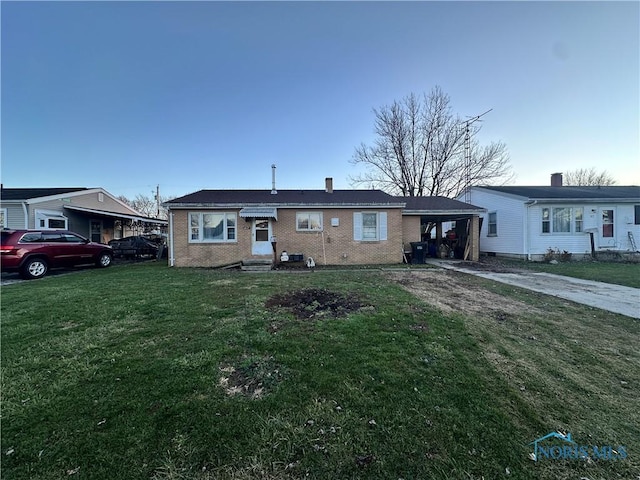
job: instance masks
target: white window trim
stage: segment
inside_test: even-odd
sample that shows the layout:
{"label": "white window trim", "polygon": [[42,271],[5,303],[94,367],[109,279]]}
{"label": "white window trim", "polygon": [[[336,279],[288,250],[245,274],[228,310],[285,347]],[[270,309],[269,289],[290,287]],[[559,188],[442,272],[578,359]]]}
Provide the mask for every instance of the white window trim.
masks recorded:
{"label": "white window trim", "polygon": [[[487,217],[487,237],[497,237],[498,235],[498,224],[497,211],[492,211],[494,212],[488,212]],[[495,221],[492,225],[495,225],[495,232],[491,234],[491,228],[490,228],[492,224],[491,221],[490,222],[491,215],[495,215]]]}
{"label": "white window trim", "polygon": [[[367,211],[362,211],[360,212],[354,212],[354,218],[353,222],[354,232],[354,241],[365,242],[374,242],[385,241],[388,239],[387,212]],[[371,213],[376,215],[376,239],[363,239],[363,220],[362,215],[365,213]]]}
{"label": "white window trim", "polygon": [[[220,211],[194,211],[192,212],[188,212],[187,219],[187,229],[188,243],[215,243],[219,244],[224,243],[237,243],[238,239],[238,215],[235,213]],[[223,226],[224,237],[222,240],[214,239],[204,239],[203,236],[204,232],[203,225],[203,214],[216,214],[224,216],[224,228]],[[198,215],[198,239],[192,239],[191,215]],[[235,239],[228,239],[228,228],[227,219],[231,217],[234,219],[235,227]]]}
{"label": "white window trim", "polygon": [[[68,218],[59,211],[41,210],[36,209],[34,213],[35,213],[35,229],[60,230],[68,230]],[[48,220],[52,219],[59,220],[63,220],[65,224],[63,228],[53,228],[48,226]],[[40,225],[41,220],[45,220],[45,225],[43,226]]]}
{"label": "white window trim", "polygon": [[0,211],[1,215],[2,213],[2,218],[0,224],[0,228],[7,228],[7,217],[8,211],[7,213],[7,208],[4,208],[0,209]]}
{"label": "white window trim", "polygon": [[[323,230],[323,224],[324,226],[323,217],[323,212],[315,211],[301,211],[296,213],[296,232],[319,232]],[[311,223],[309,220],[309,228],[299,228],[298,226],[299,224],[298,219],[302,214],[307,216],[314,215],[319,215],[320,221],[320,228],[318,229],[310,227]]]}
{"label": "white window trim", "polygon": [[[555,205],[557,206],[549,206],[541,207],[540,213],[541,217],[540,224],[540,234],[544,236],[549,236],[556,235],[554,236],[580,235],[584,234],[585,208],[582,206]],[[570,209],[570,231],[554,231],[554,208]],[[543,212],[545,209],[549,209],[549,232],[543,232]],[[582,210],[581,231],[576,230],[576,210]]]}

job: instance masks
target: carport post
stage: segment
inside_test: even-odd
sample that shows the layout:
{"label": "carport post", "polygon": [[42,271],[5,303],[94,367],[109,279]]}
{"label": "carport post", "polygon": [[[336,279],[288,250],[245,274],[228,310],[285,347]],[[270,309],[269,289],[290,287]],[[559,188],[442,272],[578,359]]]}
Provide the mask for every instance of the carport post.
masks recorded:
{"label": "carport post", "polygon": [[442,240],[442,223],[441,221],[437,221],[436,224],[436,246],[439,248]]}
{"label": "carport post", "polygon": [[473,217],[469,220],[470,224],[469,232],[470,240],[470,251],[469,260],[474,261],[479,261],[479,242],[480,238],[479,223],[479,215],[473,215]]}

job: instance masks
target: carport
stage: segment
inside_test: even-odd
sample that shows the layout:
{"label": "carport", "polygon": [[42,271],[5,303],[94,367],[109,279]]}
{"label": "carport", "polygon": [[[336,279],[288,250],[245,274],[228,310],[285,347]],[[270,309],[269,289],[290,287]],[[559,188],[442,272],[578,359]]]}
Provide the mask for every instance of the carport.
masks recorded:
{"label": "carport", "polygon": [[[114,234],[112,238],[122,238],[128,235],[137,235],[149,231],[157,230],[162,233],[166,233],[168,221],[162,219],[131,215],[123,213],[69,205],[64,205],[64,209],[92,219],[108,220],[110,229]],[[91,232],[92,237],[94,232]]]}
{"label": "carport", "polygon": [[403,240],[405,252],[413,252],[418,247],[424,253],[424,257],[454,258],[475,261],[479,260],[479,240],[481,225],[481,214],[486,213],[486,209],[445,197],[433,196],[429,197],[396,197],[406,203],[402,213],[403,217]]}

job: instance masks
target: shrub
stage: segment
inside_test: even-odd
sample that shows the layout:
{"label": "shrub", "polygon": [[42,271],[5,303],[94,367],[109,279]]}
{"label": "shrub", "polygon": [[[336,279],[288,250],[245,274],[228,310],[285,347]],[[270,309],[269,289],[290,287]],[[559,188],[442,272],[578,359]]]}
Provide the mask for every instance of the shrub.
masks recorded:
{"label": "shrub", "polygon": [[561,252],[558,248],[554,249],[549,247],[543,256],[543,261],[548,264],[554,260],[556,261],[567,262],[571,261],[572,253],[565,250]]}

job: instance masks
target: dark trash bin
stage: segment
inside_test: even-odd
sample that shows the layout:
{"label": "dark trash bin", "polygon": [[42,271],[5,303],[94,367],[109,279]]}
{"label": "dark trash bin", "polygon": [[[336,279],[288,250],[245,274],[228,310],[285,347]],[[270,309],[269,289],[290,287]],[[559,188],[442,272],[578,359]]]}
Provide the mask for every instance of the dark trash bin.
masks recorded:
{"label": "dark trash bin", "polygon": [[411,264],[424,264],[427,256],[428,250],[428,246],[426,242],[411,242],[412,251],[411,260]]}

